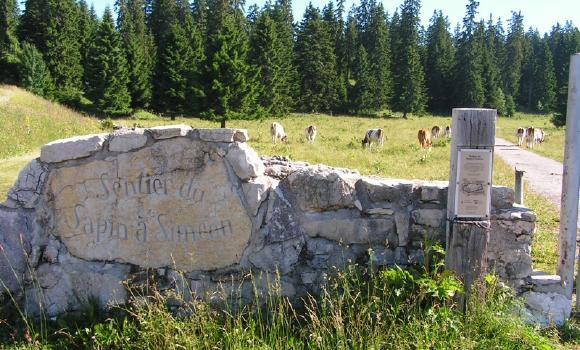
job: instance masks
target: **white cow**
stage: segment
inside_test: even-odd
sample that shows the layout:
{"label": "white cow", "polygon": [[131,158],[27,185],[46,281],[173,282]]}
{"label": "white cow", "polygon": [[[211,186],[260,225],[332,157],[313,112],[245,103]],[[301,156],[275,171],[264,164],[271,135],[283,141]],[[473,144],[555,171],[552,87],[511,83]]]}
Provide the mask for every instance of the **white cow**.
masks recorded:
{"label": "white cow", "polygon": [[287,141],[287,136],[282,125],[280,123],[274,122],[271,125],[271,131],[272,141],[275,145],[278,139],[284,142]]}
{"label": "white cow", "polygon": [[309,125],[309,126],[305,128],[305,135],[308,142],[308,143],[313,144],[315,140],[317,133],[317,127],[314,125]]}
{"label": "white cow", "polygon": [[452,134],[451,136],[451,130],[450,126],[446,126],[444,132],[444,136],[448,138],[451,138]]}
{"label": "white cow", "polygon": [[383,129],[377,128],[375,129],[371,129],[367,130],[367,131],[363,140],[362,139],[362,144],[363,148],[368,146],[370,149],[373,143],[383,146],[385,137]]}
{"label": "white cow", "polygon": [[535,144],[540,144],[544,142],[545,134],[540,128],[534,128],[533,126],[526,129],[526,139],[527,147],[529,148],[533,148]]}
{"label": "white cow", "polygon": [[519,127],[516,131],[516,135],[518,139],[518,146],[522,147],[521,146],[523,145],[525,138],[526,140],[527,130],[529,128]]}

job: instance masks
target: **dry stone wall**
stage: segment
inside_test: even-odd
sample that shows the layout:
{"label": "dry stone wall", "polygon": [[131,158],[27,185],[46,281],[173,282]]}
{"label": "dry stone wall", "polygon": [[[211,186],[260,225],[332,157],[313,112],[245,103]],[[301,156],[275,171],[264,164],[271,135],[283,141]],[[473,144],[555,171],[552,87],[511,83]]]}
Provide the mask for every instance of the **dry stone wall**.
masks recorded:
{"label": "dry stone wall", "polygon": [[[163,288],[175,289],[186,297],[213,300],[232,295],[248,302],[279,278],[279,293],[297,300],[309,293],[318,293],[328,274],[349,264],[372,262],[374,266],[423,264],[425,241],[431,240],[445,241],[447,183],[384,179],[360,175],[357,171],[289,161],[283,158],[261,158],[246,143],[248,136],[244,129],[196,129],[178,125],[146,129],[122,129],[111,134],[93,135],[56,141],[43,147],[40,158],[31,162],[21,173],[7,200],[0,207],[0,276],[6,289],[21,299],[28,313],[38,314],[41,306],[49,316],[77,309],[92,296],[104,307],[127,301],[126,280],[132,286],[153,279]],[[495,187],[493,191],[493,213],[489,263],[502,278],[516,288],[525,289],[531,277],[531,243],[536,216],[529,209],[514,205],[512,189]],[[247,279],[251,271],[254,281]]]}

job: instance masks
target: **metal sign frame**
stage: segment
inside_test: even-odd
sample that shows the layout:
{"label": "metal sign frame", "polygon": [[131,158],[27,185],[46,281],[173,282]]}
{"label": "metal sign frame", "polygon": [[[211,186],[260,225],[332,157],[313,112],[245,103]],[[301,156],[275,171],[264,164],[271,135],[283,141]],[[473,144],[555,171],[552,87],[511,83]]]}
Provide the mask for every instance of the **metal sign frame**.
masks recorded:
{"label": "metal sign frame", "polygon": [[454,214],[456,218],[490,219],[491,196],[493,165],[493,150],[489,148],[482,149],[458,148],[457,169],[455,196],[455,203]]}

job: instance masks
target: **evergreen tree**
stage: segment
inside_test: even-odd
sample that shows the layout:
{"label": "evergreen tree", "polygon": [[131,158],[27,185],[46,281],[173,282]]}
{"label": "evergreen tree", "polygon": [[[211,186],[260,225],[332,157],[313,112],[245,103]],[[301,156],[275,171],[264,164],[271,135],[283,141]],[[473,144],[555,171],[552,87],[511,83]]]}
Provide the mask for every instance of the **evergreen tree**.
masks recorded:
{"label": "evergreen tree", "polygon": [[239,3],[235,7],[227,0],[210,0],[209,6],[212,10],[208,18],[206,78],[206,91],[208,107],[208,111],[204,116],[221,122],[221,126],[225,127],[227,120],[236,119],[248,119],[258,116],[261,110],[256,110],[256,70],[248,62],[249,41],[245,30],[245,20]]}
{"label": "evergreen tree", "polygon": [[251,38],[251,43],[250,62],[259,68],[259,73],[258,78],[261,86],[258,92],[258,103],[263,107],[265,111],[273,114],[280,115],[286,114],[289,110],[288,101],[288,97],[285,93],[286,87],[286,81],[282,67],[283,63],[278,48],[280,47],[276,25],[268,10],[261,13],[257,19],[256,26]]}
{"label": "evergreen tree", "polygon": [[522,46],[523,55],[520,82],[520,87],[518,103],[528,110],[534,110],[537,106],[538,99],[537,98],[537,77],[539,64],[538,57],[541,45],[541,39],[537,30],[531,28],[524,34],[524,38]]}
{"label": "evergreen tree", "polygon": [[334,50],[334,54],[336,61],[336,70],[337,74],[336,78],[337,96],[337,100],[335,105],[331,107],[334,110],[344,111],[347,104],[347,88],[346,77],[343,71],[340,70],[341,66],[342,52],[342,43],[344,42],[344,38],[342,14],[335,10],[332,0],[323,8],[322,15],[322,19],[326,28],[329,32]]}
{"label": "evergreen tree", "polygon": [[125,53],[123,49],[121,37],[115,28],[111,11],[108,7],[105,10],[102,21],[97,30],[94,41],[91,47],[90,56],[87,69],[89,70],[89,89],[88,94],[99,111],[107,115],[118,116],[130,114],[131,110],[130,106],[131,98],[127,86],[129,79],[126,63]]}
{"label": "evergreen tree", "polygon": [[352,87],[352,92],[349,94],[351,107],[354,112],[359,112],[368,111],[373,109],[373,87],[375,83],[371,73],[367,57],[367,53],[362,44],[360,44],[358,52],[355,62],[355,68],[353,76],[355,83],[354,87]]}
{"label": "evergreen tree", "polygon": [[537,101],[538,110],[542,112],[550,112],[554,110],[556,102],[556,79],[552,57],[552,55],[546,37],[544,39],[539,52],[538,78],[538,84],[537,95],[538,103]]}
{"label": "evergreen tree", "polygon": [[336,57],[331,33],[329,29],[322,20],[319,10],[310,4],[305,11],[304,17],[299,26],[296,45],[297,65],[300,69],[301,78],[300,81],[300,100],[301,110],[311,112],[332,111],[333,107],[337,106],[339,99],[340,80],[337,79]]}
{"label": "evergreen tree", "polygon": [[498,42],[501,38],[501,34],[498,33],[497,26],[493,24],[493,20],[491,16],[485,29],[485,38],[481,38],[483,48],[482,53],[482,73],[485,95],[484,107],[497,109],[498,114],[502,115],[506,113],[506,105],[505,96],[501,87],[502,87],[501,73],[499,66],[499,60],[497,54],[497,50],[502,48]]}
{"label": "evergreen tree", "polygon": [[454,105],[462,107],[482,107],[485,102],[484,82],[482,77],[483,71],[482,57],[483,55],[481,44],[481,40],[476,40],[477,23],[475,21],[475,17],[477,13],[478,2],[474,0],[468,0],[466,15],[463,20],[463,29],[458,40],[458,46],[456,58],[455,81],[455,100]]}
{"label": "evergreen tree", "polygon": [[389,107],[392,91],[390,44],[389,30],[387,21],[387,17],[382,4],[379,4],[372,9],[369,25],[367,32],[366,48],[368,55],[369,69],[373,78],[373,83],[371,86],[371,92],[372,100],[368,108],[378,111]]}
{"label": "evergreen tree", "polygon": [[18,5],[16,0],[0,0],[0,71],[5,72],[0,78],[0,82],[9,82],[15,80],[15,62],[14,58],[11,54],[16,48],[18,43],[16,35],[16,31],[18,16]]}
{"label": "evergreen tree", "polygon": [[519,94],[522,66],[524,55],[524,42],[523,17],[520,12],[512,12],[512,17],[509,23],[509,28],[506,43],[506,54],[504,64],[504,90],[506,94],[512,96],[516,102]]}
{"label": "evergreen tree", "polygon": [[20,30],[22,40],[30,42],[42,53],[56,85],[57,97],[60,101],[75,103],[78,99],[82,89],[83,68],[81,64],[81,57],[79,37],[79,12],[75,0],[27,0],[22,20]]}
{"label": "evergreen tree", "polygon": [[403,117],[406,118],[408,113],[422,113],[425,107],[426,99],[424,81],[424,74],[419,51],[419,22],[420,0],[405,0],[401,8],[401,16],[400,23],[397,29],[397,53],[394,72],[394,107],[398,110],[403,112]]}
{"label": "evergreen tree", "polygon": [[18,54],[18,66],[20,85],[31,92],[40,96],[50,98],[54,88],[51,76],[49,71],[40,52],[32,44],[25,42]]}
{"label": "evergreen tree", "polygon": [[275,23],[276,35],[275,50],[277,54],[280,84],[278,86],[278,97],[281,105],[286,106],[288,111],[294,107],[295,100],[298,94],[298,75],[295,64],[294,45],[294,29],[291,0],[277,0],[272,8],[272,14],[271,16]]}
{"label": "evergreen tree", "polygon": [[145,108],[149,106],[152,98],[152,77],[154,65],[154,47],[153,38],[146,25],[145,4],[144,0],[117,0],[117,25],[123,41],[123,46],[126,52],[127,58],[127,65],[129,73],[129,80],[128,87],[130,94],[133,108]]}
{"label": "evergreen tree", "polygon": [[439,112],[450,111],[452,107],[450,92],[453,87],[453,73],[455,49],[453,45],[453,40],[449,31],[449,22],[440,10],[434,13],[431,19],[430,25],[427,31],[427,44],[425,73],[426,77],[426,85],[429,97],[429,101],[428,106],[430,110]]}
{"label": "evergreen tree", "polygon": [[208,7],[207,0],[193,0],[192,5],[192,11],[194,24],[195,24],[199,31],[204,36],[207,32],[207,28],[208,14],[209,10]]}
{"label": "evergreen tree", "polygon": [[[83,67],[88,66],[90,51],[91,44],[94,39],[99,23],[93,6],[89,9],[85,0],[81,0],[79,3],[79,36],[81,59],[81,63]],[[82,80],[83,91],[87,91],[88,87],[88,77],[86,69],[84,69]]]}
{"label": "evergreen tree", "polygon": [[359,43],[360,45],[357,19],[354,15],[354,11],[351,10],[347,18],[346,25],[345,34],[345,38],[343,58],[345,66],[346,78],[347,86],[350,86],[350,81],[353,77],[355,69],[355,63],[358,53]]}

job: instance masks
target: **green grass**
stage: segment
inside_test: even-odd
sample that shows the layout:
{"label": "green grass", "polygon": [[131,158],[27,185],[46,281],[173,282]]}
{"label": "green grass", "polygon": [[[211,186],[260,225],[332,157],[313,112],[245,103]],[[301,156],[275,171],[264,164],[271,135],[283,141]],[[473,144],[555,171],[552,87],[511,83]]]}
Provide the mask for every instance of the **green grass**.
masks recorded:
{"label": "green grass", "polygon": [[[412,282],[413,289],[408,299],[396,302],[388,298],[403,292],[389,285],[388,277],[382,276],[368,284],[362,279],[339,274],[337,281],[325,297],[304,310],[296,310],[283,300],[272,301],[268,315],[255,308],[237,312],[221,313],[202,303],[197,305],[194,314],[185,318],[177,318],[167,310],[165,299],[157,295],[147,304],[136,303],[122,312],[120,317],[109,318],[86,315],[75,321],[59,321],[52,325],[49,339],[40,339],[51,348],[251,348],[256,349],[277,348],[455,348],[476,349],[499,348],[548,348],[562,344],[572,347],[578,344],[580,327],[573,321],[561,329],[551,329],[543,336],[507,312],[510,299],[499,291],[464,316],[456,312],[452,302],[438,299],[430,306],[414,302],[437,289],[432,288],[442,281],[443,276],[429,276],[439,281],[429,287]],[[405,120],[401,118],[366,118],[362,117],[294,114],[286,118],[251,121],[230,121],[226,126],[249,129],[250,143],[260,154],[287,156],[291,159],[355,169],[366,175],[375,175],[391,178],[409,178],[429,180],[446,180],[448,176],[450,140],[437,139],[431,152],[419,148],[416,134],[418,129],[450,125],[450,117],[430,116]],[[101,132],[98,120],[81,116],[73,111],[45,101],[16,88],[1,86],[0,95],[12,94],[10,100],[0,106],[0,194],[1,201],[23,166],[38,153],[39,146],[52,140],[78,134]],[[534,267],[554,273],[557,255],[558,210],[540,197],[526,190],[526,204],[539,214],[533,245]],[[518,124],[544,127],[548,132],[547,142],[536,151],[557,151],[556,134],[562,130],[546,128],[549,119],[543,116],[519,115],[513,119],[502,118],[498,119],[498,136],[509,138]],[[130,119],[114,120],[115,124],[142,127],[182,123],[197,127],[219,127],[218,123],[192,118],[163,119],[147,112],[138,112]],[[361,148],[361,140],[367,128],[383,127],[387,136],[384,147],[370,150]],[[494,184],[513,186],[513,169],[496,157],[494,164]],[[273,120],[281,122],[290,138],[287,143],[271,144],[269,128]],[[318,136],[315,145],[306,144],[303,131],[308,124],[318,125]],[[10,347],[36,348],[38,344],[22,341],[26,337],[20,333]]]}
{"label": "green grass", "polygon": [[516,131],[518,127],[527,127],[532,126],[541,128],[546,134],[544,143],[540,145],[535,146],[532,151],[546,157],[562,162],[564,157],[565,128],[557,128],[551,123],[549,115],[543,115],[516,113],[513,118],[502,117],[498,118],[497,129],[496,131],[498,136],[511,142],[517,144]]}

